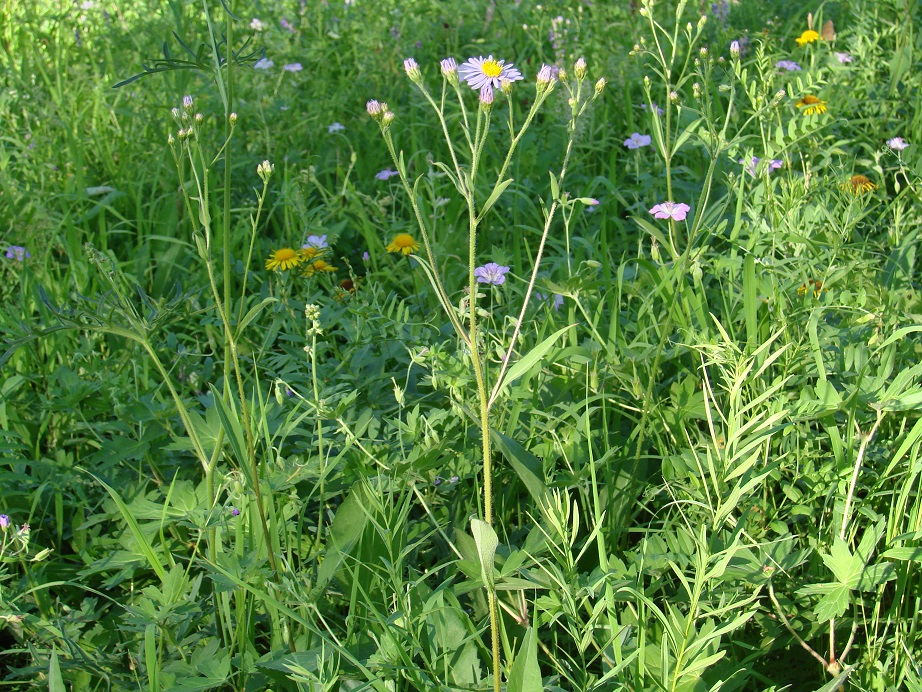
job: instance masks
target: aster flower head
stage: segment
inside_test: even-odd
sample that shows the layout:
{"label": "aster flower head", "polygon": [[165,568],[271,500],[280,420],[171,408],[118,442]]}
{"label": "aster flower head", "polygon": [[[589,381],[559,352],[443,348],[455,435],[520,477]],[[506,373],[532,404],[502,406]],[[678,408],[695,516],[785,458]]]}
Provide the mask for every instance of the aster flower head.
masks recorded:
{"label": "aster flower head", "polygon": [[791,60],[784,59],[776,62],[775,67],[782,70],[791,71],[799,71],[803,68],[796,62]]}
{"label": "aster flower head", "polygon": [[857,196],[872,191],[877,188],[877,185],[864,175],[856,174],[851,177],[848,181],[841,186],[844,190],[848,191]]}
{"label": "aster flower head", "polygon": [[535,299],[541,302],[549,301],[556,312],[561,308],[564,303],[564,297],[560,294],[555,294],[552,296],[538,292],[535,292]]}
{"label": "aster flower head", "polygon": [[895,151],[901,151],[909,147],[910,144],[900,137],[893,137],[895,138],[888,139],[886,143],[889,148]]}
{"label": "aster flower head", "polygon": [[505,274],[510,271],[510,267],[500,265],[494,262],[490,262],[473,270],[478,283],[482,283],[494,285],[501,285],[505,283],[506,279]]}
{"label": "aster flower head", "polygon": [[295,63],[290,63],[283,66],[283,70],[294,73],[301,71],[303,68],[302,64],[298,62],[293,62]]}
{"label": "aster flower head", "polygon": [[807,29],[809,30],[804,31],[800,36],[796,38],[796,41],[799,46],[804,46],[810,43],[817,41],[820,37],[819,33],[811,29]]}
{"label": "aster flower head", "polygon": [[321,249],[325,249],[329,247],[327,240],[327,234],[321,235],[309,235],[306,242],[303,246],[304,249],[310,248]]}
{"label": "aster flower head", "polygon": [[489,110],[494,102],[494,96],[493,89],[489,84],[485,84],[480,88],[479,101],[483,109]]}
{"label": "aster flower head", "polygon": [[[754,177],[757,175],[759,164],[761,160],[760,157],[752,156],[748,164],[746,163],[745,159],[740,159],[739,163],[745,165],[745,171]],[[775,169],[781,168],[784,162],[780,160],[770,160],[766,166],[766,170],[770,172]]]}
{"label": "aster flower head", "polygon": [[337,121],[328,126],[328,133],[333,134],[342,131],[346,129],[342,124]]}
{"label": "aster flower head", "polygon": [[386,246],[386,251],[393,253],[399,253],[404,255],[408,255],[419,250],[419,245],[413,236],[407,233],[399,233],[394,236],[390,244]]}
{"label": "aster flower head", "polygon": [[362,257],[362,258],[364,262],[368,262],[370,259],[370,255],[368,251],[364,251]]}
{"label": "aster flower head", "polygon": [[272,252],[270,256],[265,262],[266,269],[273,271],[286,271],[298,267],[303,261],[303,256],[301,252],[291,248],[285,247]]}
{"label": "aster flower head", "polygon": [[240,515],[240,510],[237,508],[231,508],[231,515],[235,517]]}
{"label": "aster flower head", "polygon": [[490,86],[494,88],[501,88],[500,79],[506,79],[512,82],[523,79],[522,75],[511,63],[507,65],[504,60],[497,60],[490,54],[487,58],[482,57],[471,58],[458,67],[459,78],[464,81],[472,88],[479,91],[485,86]]}
{"label": "aster flower head", "polygon": [[31,253],[22,246],[12,245],[7,248],[5,255],[6,259],[13,259],[19,262],[23,262],[26,258],[31,258]]}
{"label": "aster flower head", "polygon": [[274,62],[266,57],[263,57],[254,64],[254,69],[264,70],[268,70],[274,66]]}
{"label": "aster flower head", "polygon": [[625,139],[623,143],[626,148],[633,150],[650,145],[652,140],[650,135],[641,135],[640,133],[634,132],[629,138]]}
{"label": "aster flower head", "polygon": [[733,40],[730,45],[730,51],[731,57],[739,58],[741,50],[739,40]]}
{"label": "aster flower head", "polygon": [[[654,102],[650,105],[652,105],[652,111],[659,115],[663,115],[665,111],[661,108]],[[645,111],[651,108],[645,103],[640,104],[640,108]]]}
{"label": "aster flower head", "polygon": [[419,83],[422,78],[418,63],[412,57],[404,60],[403,66],[407,75],[412,82]]}
{"label": "aster flower head", "polygon": [[255,31],[260,32],[266,29],[267,26],[266,23],[257,18],[253,18],[250,24],[250,28]]}
{"label": "aster flower head", "polygon": [[372,99],[366,102],[366,110],[372,118],[377,119],[387,110],[387,104],[383,104],[374,99]]}
{"label": "aster flower head", "polygon": [[440,69],[442,76],[452,84],[458,84],[458,67],[454,57],[449,57],[440,61]]}
{"label": "aster flower head", "polygon": [[826,112],[826,102],[813,95],[808,94],[801,98],[796,104],[797,108],[803,109],[803,115],[809,115],[820,114]]}
{"label": "aster flower head", "polygon": [[9,527],[11,522],[10,517],[5,514],[0,514],[0,529],[5,529]]}
{"label": "aster flower head", "polygon": [[388,168],[377,173],[374,177],[378,180],[386,181],[391,177],[399,175],[399,172]]}
{"label": "aster flower head", "polygon": [[311,276],[323,273],[332,273],[336,271],[336,267],[329,264],[326,260],[318,258],[307,264],[304,270],[304,274],[307,276]]}
{"label": "aster flower head", "polygon": [[543,63],[537,75],[536,81],[539,86],[547,86],[556,80],[555,71],[554,67]]}
{"label": "aster flower head", "polygon": [[689,205],[682,203],[677,204],[671,201],[667,201],[654,206],[649,211],[656,219],[672,219],[677,221],[681,221],[685,219],[690,209]]}
{"label": "aster flower head", "polygon": [[587,64],[584,58],[579,58],[576,62],[574,66],[574,73],[578,81],[585,78],[587,71]]}
{"label": "aster flower head", "polygon": [[839,52],[837,51],[833,53],[840,64],[845,64],[850,63],[855,59],[852,55],[846,52]]}

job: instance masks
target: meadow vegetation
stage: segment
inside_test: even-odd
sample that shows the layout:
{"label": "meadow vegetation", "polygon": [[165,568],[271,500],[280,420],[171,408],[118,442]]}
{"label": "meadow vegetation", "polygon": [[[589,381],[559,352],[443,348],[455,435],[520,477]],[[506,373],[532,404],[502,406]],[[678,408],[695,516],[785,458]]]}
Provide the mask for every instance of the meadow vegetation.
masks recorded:
{"label": "meadow vegetation", "polygon": [[918,0],[685,2],[357,0],[272,3],[6,0],[0,34],[0,295],[0,679],[4,688],[61,690],[547,691],[922,690],[922,416],[922,300],[917,260],[922,215],[922,17]]}

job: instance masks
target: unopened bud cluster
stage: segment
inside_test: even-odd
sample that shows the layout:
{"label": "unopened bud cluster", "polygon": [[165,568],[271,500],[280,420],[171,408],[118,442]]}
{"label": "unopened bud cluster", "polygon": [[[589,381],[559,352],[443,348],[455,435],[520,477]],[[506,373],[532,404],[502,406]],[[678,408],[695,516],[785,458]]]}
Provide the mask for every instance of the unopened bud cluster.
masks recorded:
{"label": "unopened bud cluster", "polygon": [[263,182],[263,183],[267,183],[274,171],[274,165],[267,160],[265,160],[257,166],[257,171],[258,175]]}

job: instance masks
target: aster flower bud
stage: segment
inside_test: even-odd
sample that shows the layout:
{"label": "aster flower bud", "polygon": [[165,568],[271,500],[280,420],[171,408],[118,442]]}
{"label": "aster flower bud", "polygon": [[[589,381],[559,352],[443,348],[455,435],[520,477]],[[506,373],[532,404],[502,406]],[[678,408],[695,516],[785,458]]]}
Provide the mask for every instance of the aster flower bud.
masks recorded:
{"label": "aster flower bud", "polygon": [[574,66],[574,73],[577,80],[581,80],[585,78],[587,70],[587,66],[586,62],[583,58],[579,58],[576,62]]}
{"label": "aster flower bud", "polygon": [[696,100],[700,100],[702,96],[702,90],[700,85],[698,82],[694,82],[692,88],[693,92],[693,96]]}
{"label": "aster flower bud", "polygon": [[369,115],[376,120],[380,118],[383,113],[386,109],[386,104],[383,105],[376,100],[373,99],[366,102],[366,109]]}
{"label": "aster flower bud", "polygon": [[504,95],[509,96],[511,95],[513,88],[512,82],[509,80],[501,77],[500,84],[500,88]]}
{"label": "aster flower bud", "polygon": [[202,125],[203,121],[203,115],[200,113],[196,113],[194,117],[194,118],[196,125]]}
{"label": "aster flower bud", "polygon": [[174,107],[171,111],[172,117],[178,122],[181,118],[181,114],[179,108]]}
{"label": "aster flower bud", "polygon": [[422,81],[422,76],[417,62],[413,58],[404,59],[404,68],[409,79],[414,83],[418,84]]}
{"label": "aster flower bud", "polygon": [[264,160],[257,168],[257,172],[261,180],[266,183],[271,176],[274,171],[274,165],[269,162],[268,160]]}
{"label": "aster flower bud", "polygon": [[185,95],[183,98],[183,109],[188,112],[192,111],[194,106],[193,101],[191,95]]}
{"label": "aster flower bud", "polygon": [[440,61],[440,67],[442,76],[452,84],[457,86],[458,82],[458,77],[457,64],[453,57],[449,57]]}
{"label": "aster flower bud", "polygon": [[595,83],[594,90],[596,96],[600,95],[605,88],[607,83],[604,77],[602,77]]}
{"label": "aster flower bud", "polygon": [[485,85],[480,89],[479,100],[482,109],[486,111],[490,110],[494,101],[494,95],[492,87],[489,85]]}
{"label": "aster flower bud", "polygon": [[740,55],[740,45],[738,40],[733,40],[730,45],[730,54],[732,58],[738,59]]}
{"label": "aster flower bud", "polygon": [[171,131],[169,134],[168,132],[168,144],[172,147],[175,143],[175,139]]}
{"label": "aster flower bud", "polygon": [[703,58],[707,57],[708,53],[708,50],[707,46],[702,46],[699,51],[699,55]]}
{"label": "aster flower bud", "polygon": [[674,104],[678,104],[679,102],[679,96],[677,92],[672,90],[669,94],[669,100]]}
{"label": "aster flower bud", "polygon": [[547,64],[543,64],[537,75],[536,80],[539,86],[546,86],[554,81],[553,68]]}
{"label": "aster flower bud", "polygon": [[238,118],[238,116],[236,112],[231,112],[229,115],[229,122],[231,126],[232,127],[236,125]]}
{"label": "aster flower bud", "polygon": [[651,80],[650,80],[649,76],[644,76],[644,87],[649,88],[651,84]]}
{"label": "aster flower bud", "polygon": [[392,111],[386,110],[381,117],[381,122],[382,126],[386,128],[390,126],[395,119],[395,115]]}
{"label": "aster flower bud", "polygon": [[568,80],[568,74],[564,68],[559,68],[557,76],[558,80],[563,83],[566,84]]}

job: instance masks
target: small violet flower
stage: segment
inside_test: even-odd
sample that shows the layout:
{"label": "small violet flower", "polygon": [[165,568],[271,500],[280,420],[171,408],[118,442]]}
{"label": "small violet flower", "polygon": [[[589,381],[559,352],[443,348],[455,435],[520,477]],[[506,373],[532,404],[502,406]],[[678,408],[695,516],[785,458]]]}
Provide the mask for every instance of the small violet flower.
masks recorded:
{"label": "small violet flower", "polygon": [[633,150],[650,145],[652,140],[650,135],[642,135],[636,132],[628,138],[624,140],[623,145],[629,149]]}
{"label": "small violet flower", "polygon": [[267,27],[266,23],[257,18],[253,18],[249,26],[253,30],[259,32],[264,31]]}
{"label": "small violet flower", "polygon": [[834,54],[840,64],[845,64],[853,62],[854,57],[848,53],[844,52],[838,52],[837,50]]}
{"label": "small violet flower", "polygon": [[317,249],[324,249],[329,247],[326,234],[320,236],[314,235],[308,236],[306,243],[301,247],[304,249],[312,248]]}
{"label": "small violet flower", "polygon": [[385,181],[394,176],[399,175],[399,172],[388,168],[381,171],[373,176],[378,180]]}
{"label": "small violet flower", "polygon": [[11,522],[9,516],[5,514],[0,514],[0,529],[5,529],[9,527]]}
{"label": "small violet flower", "polygon": [[[661,108],[655,103],[652,103],[652,110],[656,112],[657,115],[663,115],[665,111]],[[639,106],[644,111],[648,110],[648,104],[644,103]]]}
{"label": "small violet flower", "polygon": [[474,275],[477,279],[478,283],[483,283],[495,285],[502,285],[506,282],[505,274],[509,272],[511,268],[508,266],[504,266],[491,262],[474,269]]}
{"label": "small violet flower", "polygon": [[550,300],[555,311],[559,311],[564,302],[564,297],[560,294],[554,294],[552,297],[548,295],[536,291],[535,296],[538,301],[543,302]]}
{"label": "small violet flower", "polygon": [[254,69],[267,70],[274,66],[274,62],[269,59],[264,57],[257,61],[254,65]]}
{"label": "small violet flower", "polygon": [[[887,140],[887,146],[891,149],[895,151],[901,151],[905,149],[911,145],[900,137],[895,137]],[[9,257],[9,254],[6,255]]]}
{"label": "small violet flower", "polygon": [[370,259],[370,255],[368,251],[364,251],[366,252],[363,252],[362,258],[364,262],[368,262]]}
{"label": "small violet flower", "polygon": [[796,62],[791,60],[784,59],[776,62],[775,66],[776,68],[788,71],[799,71],[803,68]]}
{"label": "small violet flower", "polygon": [[240,515],[240,510],[237,508],[232,508],[231,511],[231,515],[235,517]]}
{"label": "small violet flower", "polygon": [[328,132],[331,134],[342,131],[346,129],[340,122],[335,122],[328,126]]}
{"label": "small violet flower", "polygon": [[284,65],[283,70],[294,73],[301,71],[303,68],[302,64],[298,62],[288,64]]}
{"label": "small violet flower", "polygon": [[690,208],[689,205],[682,203],[677,204],[671,201],[667,201],[654,206],[649,211],[656,219],[672,219],[677,221],[681,221],[685,219]]}
{"label": "small violet flower", "polygon": [[15,259],[16,261],[23,262],[26,258],[31,258],[31,254],[22,246],[11,245],[7,249],[5,256],[8,259]]}
{"label": "small violet flower", "polygon": [[[758,157],[752,156],[750,161],[747,165],[744,159],[740,159],[739,163],[745,165],[746,172],[755,177],[757,173],[759,162],[762,160]],[[780,160],[770,160],[767,165],[767,169],[770,173],[771,170],[781,168],[784,162]]]}

